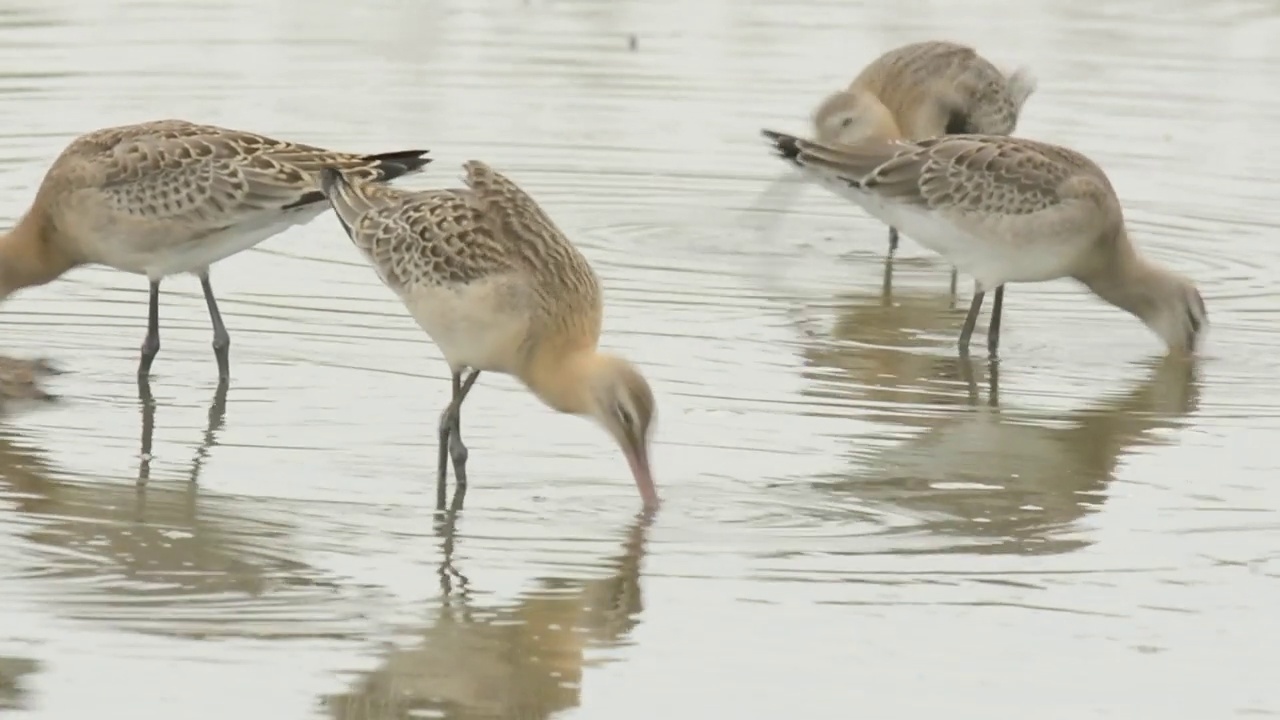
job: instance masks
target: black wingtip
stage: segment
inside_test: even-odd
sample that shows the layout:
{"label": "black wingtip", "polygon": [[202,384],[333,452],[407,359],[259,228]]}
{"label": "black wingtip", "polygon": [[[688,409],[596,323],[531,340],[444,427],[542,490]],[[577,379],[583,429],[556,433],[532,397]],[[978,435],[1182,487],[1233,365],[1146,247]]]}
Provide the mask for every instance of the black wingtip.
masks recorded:
{"label": "black wingtip", "polygon": [[[388,181],[418,171],[431,161],[430,158],[421,157],[429,151],[423,150],[412,150],[365,156],[364,160],[373,162],[373,166],[378,175],[377,180]],[[305,193],[293,202],[282,207],[283,211],[309,206],[326,200],[341,185],[350,184],[347,178],[338,167],[330,165],[322,167],[319,171],[320,190]]]}
{"label": "black wingtip", "polygon": [[46,358],[39,358],[34,361],[34,367],[37,374],[48,376],[64,375],[70,372],[63,367]]}
{"label": "black wingtip", "polygon": [[368,160],[373,161],[381,176],[380,180],[389,181],[407,175],[415,173],[423,169],[433,159],[425,156],[431,151],[425,150],[407,150],[376,154],[367,156]]}
{"label": "black wingtip", "polygon": [[797,166],[801,165],[799,158],[801,151],[799,144],[799,139],[792,135],[762,128],[761,133],[773,146],[778,156]]}

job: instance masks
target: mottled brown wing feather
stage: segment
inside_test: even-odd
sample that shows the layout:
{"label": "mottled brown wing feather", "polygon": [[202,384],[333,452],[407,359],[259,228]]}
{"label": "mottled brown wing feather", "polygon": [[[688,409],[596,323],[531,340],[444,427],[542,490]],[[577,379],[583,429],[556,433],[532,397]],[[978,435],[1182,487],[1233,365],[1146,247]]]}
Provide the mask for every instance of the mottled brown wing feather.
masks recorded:
{"label": "mottled brown wing feather", "polygon": [[[68,147],[67,156],[94,154],[94,169],[101,174],[96,185],[104,205],[119,213],[150,219],[180,222],[194,229],[215,230],[242,222],[256,212],[275,213],[324,200],[318,189],[318,171],[330,165],[364,177],[382,177],[388,174],[379,170],[381,157],[332,152],[311,146],[276,140],[251,133],[170,120],[139,126],[109,129],[84,136]],[[394,169],[402,174],[425,165],[425,159],[416,162],[397,162]]]}
{"label": "mottled brown wing feather", "polygon": [[433,286],[468,283],[490,275],[501,274],[514,268],[510,257],[502,253],[484,213],[465,190],[434,190],[408,193],[374,182],[355,181],[338,191],[330,190],[331,201],[354,243],[369,259],[385,283],[398,292],[412,286]]}
{"label": "mottled brown wing feather", "polygon": [[243,155],[241,150],[220,139],[185,138],[157,140],[118,146],[116,156],[119,161],[107,165],[105,181],[101,186],[104,201],[117,212],[159,219],[180,220],[193,226],[222,227],[252,211],[277,211],[295,202],[311,189],[313,183],[306,172],[262,154]]}
{"label": "mottled brown wing feather", "polygon": [[917,146],[906,142],[873,140],[849,145],[817,142],[767,130],[766,135],[780,148],[783,155],[802,166],[811,166],[825,170],[851,185],[867,189],[875,188],[878,193],[910,202],[922,202],[915,181],[914,168],[904,155],[915,151]]}
{"label": "mottled brown wing feather", "polygon": [[[586,258],[576,249],[532,197],[503,175],[481,161],[473,160],[464,164],[466,180],[482,213],[493,225],[493,229],[508,246],[510,253],[519,259],[523,266],[542,279],[537,285],[540,289],[555,288],[561,295],[560,302],[590,306],[599,302],[600,292],[598,279]],[[555,277],[547,276],[554,271]]]}
{"label": "mottled brown wing feather", "polygon": [[[1060,187],[1073,173],[1073,169],[1050,161],[1029,146],[992,139],[987,136],[951,136],[946,142],[928,141],[919,144],[921,150],[903,159],[903,174],[914,175],[920,199],[928,208],[1015,215],[1036,213],[1063,202]],[[893,172],[893,162],[883,172]]]}
{"label": "mottled brown wing feather", "polygon": [[1083,157],[1056,147],[1006,137],[955,135],[914,142],[871,142],[850,146],[831,146],[800,140],[801,162],[823,166],[844,180],[888,199],[935,209],[1014,215],[1035,213],[1064,202],[1064,191],[1075,193],[1079,185],[1065,182],[1082,174],[1088,179],[1103,178],[1100,171]]}
{"label": "mottled brown wing feather", "polygon": [[[869,89],[892,112],[904,131],[913,136],[923,137],[945,129],[941,126],[932,127],[925,136],[920,133],[937,122],[943,122],[947,134],[972,133],[1007,135],[1015,129],[1022,104],[1034,87],[1034,81],[1025,73],[1015,78],[1009,77],[970,47],[946,41],[926,41],[906,45],[890,50],[866,66],[849,87]],[[930,120],[923,120],[922,110],[926,108]]]}
{"label": "mottled brown wing feather", "polygon": [[473,160],[464,164],[467,185],[474,191],[475,201],[487,217],[492,218],[502,231],[509,233],[511,237],[537,238],[562,237],[562,233],[531,197],[514,183],[482,161]]}

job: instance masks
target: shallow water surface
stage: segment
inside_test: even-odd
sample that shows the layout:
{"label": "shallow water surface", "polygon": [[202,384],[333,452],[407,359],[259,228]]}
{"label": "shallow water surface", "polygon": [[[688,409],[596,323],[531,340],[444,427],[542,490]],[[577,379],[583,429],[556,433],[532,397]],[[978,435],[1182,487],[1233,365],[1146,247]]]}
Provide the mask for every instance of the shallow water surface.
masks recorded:
{"label": "shallow water surface", "polygon": [[[6,354],[47,356],[69,372],[49,381],[60,401],[0,417],[0,708],[4,717],[61,720],[125,710],[134,718],[561,718],[742,717],[1223,718],[1280,714],[1280,633],[1270,619],[1280,600],[1280,451],[1278,243],[1272,160],[1280,149],[1280,101],[1264,90],[1280,71],[1280,14],[1259,1],[1096,4],[963,2],[434,0],[430,3],[23,2],[0,12],[0,88],[7,118],[0,140],[0,200],[10,221],[24,210],[46,166],[72,136],[95,127],[170,116],[212,122],[358,151],[428,146],[437,160],[408,186],[456,183],[463,160],[481,157],[523,185],[588,254],[607,287],[606,347],[628,354],[647,372],[660,402],[653,463],[665,506],[646,519],[620,452],[591,424],[547,411],[511,379],[485,375],[465,405],[471,486],[466,509],[453,523],[434,520],[435,421],[448,396],[447,370],[432,346],[327,215],[216,266],[213,279],[232,338],[232,386],[217,390],[207,316],[194,278],[165,283],[161,350],[147,395],[133,377],[145,325],[146,282],[96,267],[13,297],[0,308]],[[971,42],[1000,65],[1031,64],[1040,79],[1018,133],[1080,148],[1110,172],[1143,249],[1200,282],[1213,326],[1201,361],[1162,360],[1157,340],[1137,322],[1066,281],[1009,288],[999,365],[954,352],[971,281],[950,297],[946,264],[906,239],[888,276],[886,228],[820,189],[797,188],[757,135],[762,125],[802,131],[810,106],[884,48],[936,36]]]}

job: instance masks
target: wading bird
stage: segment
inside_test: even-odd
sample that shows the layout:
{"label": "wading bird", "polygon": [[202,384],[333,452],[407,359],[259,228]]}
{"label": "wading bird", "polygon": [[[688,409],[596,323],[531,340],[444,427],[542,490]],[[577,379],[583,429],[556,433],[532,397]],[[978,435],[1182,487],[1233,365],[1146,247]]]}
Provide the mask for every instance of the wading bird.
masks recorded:
{"label": "wading bird", "polygon": [[976,279],[975,293],[958,343],[965,354],[987,290],[996,289],[988,335],[988,351],[994,356],[998,346],[1005,283],[1046,281],[1066,277],[1075,278],[1104,300],[1138,317],[1174,351],[1192,351],[1209,321],[1203,300],[1193,281],[1144,257],[1130,240],[1120,203],[1105,173],[1084,155],[1063,147],[1021,138],[987,135],[952,135],[917,141],[871,140],[849,145],[806,140],[766,129],[763,133],[779,156],[831,190],[855,202],[878,218],[899,228]]}
{"label": "wading bird", "polygon": [[[851,143],[873,139],[925,139],[945,134],[975,134],[1008,135],[1014,131],[1023,105],[1036,88],[1036,78],[1024,67],[1006,75],[970,47],[946,41],[928,41],[909,44],[886,52],[866,66],[847,88],[827,96],[811,115],[816,140],[829,143]],[[889,227],[889,251],[892,256],[898,245],[898,228]],[[954,266],[951,273],[951,290],[955,293],[957,277]]]}
{"label": "wading bird", "polygon": [[369,155],[342,153],[229,129],[172,119],[96,130],[73,140],[49,168],[28,211],[9,232],[0,236],[0,299],[21,289],[50,282],[76,266],[95,263],[148,277],[150,285],[148,330],[140,352],[139,379],[146,378],[160,346],[158,310],[160,281],[173,274],[192,273],[199,277],[213,328],[213,345],[221,381],[229,377],[229,336],[221,318],[209,279],[209,265],[254,246],[292,226],[307,222],[330,207],[319,189],[319,170],[336,165],[354,177],[389,180],[418,171],[429,162],[424,149]]}
{"label": "wading bird", "polygon": [[594,418],[624,450],[645,506],[654,507],[659,500],[651,477],[648,456],[649,433],[655,410],[654,395],[640,371],[625,359],[597,351],[603,313],[602,292],[590,264],[527,193],[481,161],[464,164],[466,188],[406,191],[327,169],[322,179],[324,191],[349,237],[444,355],[452,373],[452,399],[440,418],[436,508],[444,510],[448,459],[452,458],[456,484],[452,508],[459,509],[465,496],[467,451],[460,436],[460,407],[481,372],[498,372],[515,376],[546,404],[559,411]]}

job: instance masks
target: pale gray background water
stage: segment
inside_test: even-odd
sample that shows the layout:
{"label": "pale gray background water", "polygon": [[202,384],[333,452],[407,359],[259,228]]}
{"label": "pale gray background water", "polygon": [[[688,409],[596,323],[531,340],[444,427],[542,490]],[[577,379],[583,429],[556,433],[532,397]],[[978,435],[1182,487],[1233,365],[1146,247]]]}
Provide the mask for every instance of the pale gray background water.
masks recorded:
{"label": "pale gray background water", "polygon": [[[438,354],[327,216],[216,267],[214,276],[232,338],[232,389],[209,426],[215,374],[207,317],[194,278],[170,281],[162,304],[163,348],[155,367],[154,458],[139,460],[142,413],[133,377],[145,321],[145,281],[109,270],[87,268],[0,306],[5,353],[49,356],[72,372],[51,383],[62,403],[0,420],[0,716],[47,720],[126,714],[133,718],[774,718],[1212,718],[1280,714],[1280,475],[1280,304],[1275,163],[1280,147],[1280,6],[1263,0],[1071,2],[736,0],[538,0],[103,2],[13,0],[0,11],[0,215],[20,215],[50,160],[77,133],[116,123],[182,116],[355,151],[430,147],[437,162],[408,185],[455,183],[461,161],[481,157],[524,185],[588,254],[609,288],[605,344],[644,365],[661,403],[653,462],[666,503],[649,528],[635,521],[639,501],[621,456],[598,428],[545,410],[510,379],[486,376],[467,403],[472,491],[452,539],[432,525],[435,422],[448,390]],[[1080,148],[1110,172],[1143,248],[1201,282],[1213,329],[1199,366],[1159,363],[1160,345],[1138,322],[1064,282],[1009,289],[996,409],[986,402],[986,362],[975,362],[982,395],[972,402],[953,345],[963,314],[948,307],[946,264],[905,240],[890,302],[881,302],[884,226],[815,188],[785,214],[749,211],[783,170],[756,135],[762,125],[802,131],[810,106],[880,52],[903,42],[944,37],[971,43],[1000,65],[1031,64],[1040,78],[1018,133]]]}

